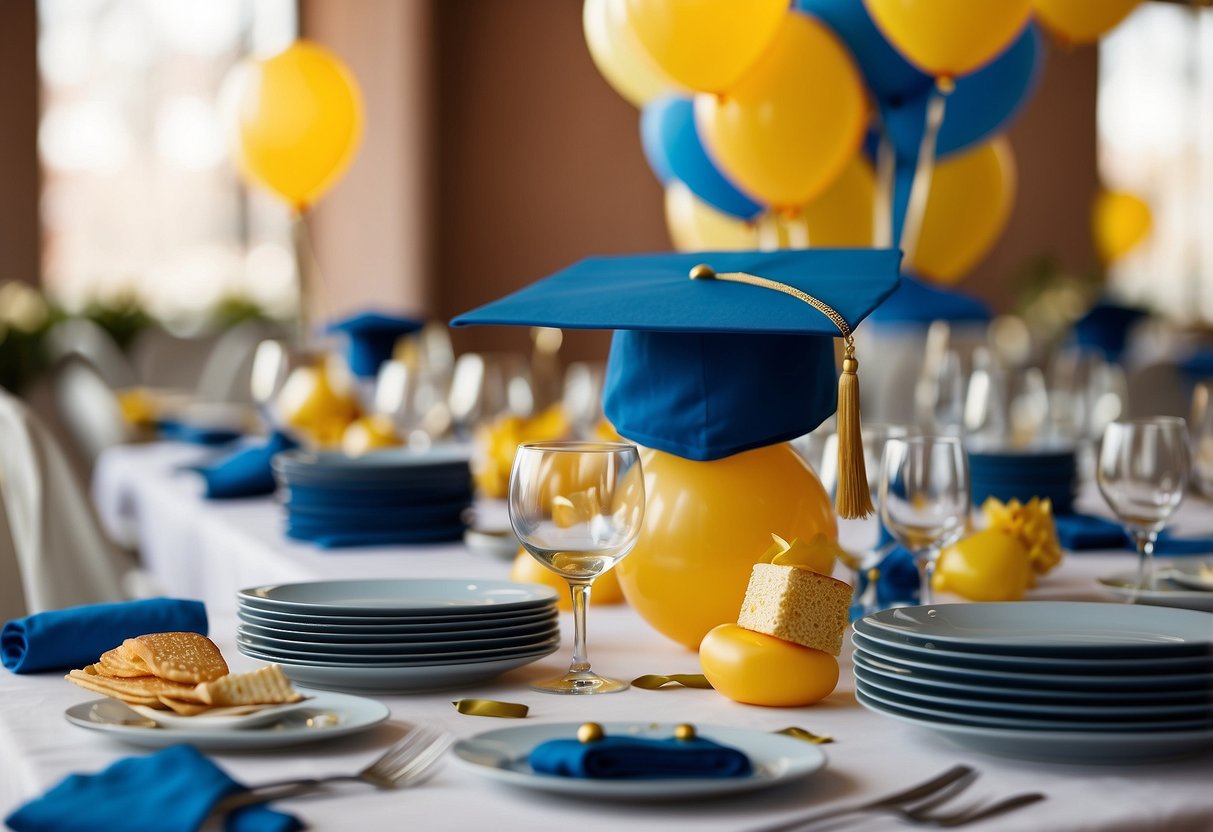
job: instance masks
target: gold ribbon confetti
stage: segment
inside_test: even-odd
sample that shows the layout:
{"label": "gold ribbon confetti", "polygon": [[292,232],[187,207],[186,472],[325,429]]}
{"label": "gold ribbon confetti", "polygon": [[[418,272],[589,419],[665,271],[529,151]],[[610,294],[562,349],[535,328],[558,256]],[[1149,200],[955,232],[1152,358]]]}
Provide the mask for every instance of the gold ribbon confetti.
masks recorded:
{"label": "gold ribbon confetti", "polygon": [[817,735],[812,732],[802,728],[794,726],[790,726],[773,733],[787,736],[813,744],[829,744],[833,742],[833,738],[827,735]]}
{"label": "gold ribbon confetti", "polygon": [[460,699],[452,703],[459,713],[467,715],[502,718],[525,718],[529,712],[529,706],[523,704],[506,702],[487,699]]}
{"label": "gold ribbon confetti", "polygon": [[656,690],[670,684],[676,684],[687,688],[712,689],[711,685],[703,674],[672,674],[668,675],[646,674],[631,681],[632,686],[646,690]]}

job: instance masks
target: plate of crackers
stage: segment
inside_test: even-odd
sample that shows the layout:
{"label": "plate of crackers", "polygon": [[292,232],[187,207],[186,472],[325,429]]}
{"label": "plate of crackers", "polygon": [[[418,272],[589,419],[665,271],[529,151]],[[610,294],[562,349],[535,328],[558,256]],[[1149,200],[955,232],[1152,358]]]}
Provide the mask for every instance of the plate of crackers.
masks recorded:
{"label": "plate of crackers", "polygon": [[248,673],[232,674],[216,644],[196,633],[155,633],[132,638],[102,655],[96,663],[68,673],[66,680],[107,698],[78,704],[65,711],[69,722],[89,729],[107,732],[134,744],[157,747],[186,741],[201,748],[222,749],[272,747],[322,740],[365,730],[386,720],[391,711],[380,702],[346,694],[322,693],[307,698],[295,690],[281,668],[272,664]]}

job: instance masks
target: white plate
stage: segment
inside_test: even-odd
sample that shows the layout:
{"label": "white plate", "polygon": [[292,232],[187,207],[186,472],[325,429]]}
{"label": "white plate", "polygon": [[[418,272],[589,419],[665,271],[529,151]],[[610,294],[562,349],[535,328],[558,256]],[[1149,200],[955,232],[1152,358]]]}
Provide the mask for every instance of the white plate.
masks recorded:
{"label": "white plate", "polygon": [[1182,719],[1139,719],[1111,718],[1104,721],[1061,718],[1053,719],[1024,716],[1019,717],[994,714],[980,714],[971,710],[963,711],[959,708],[920,704],[902,695],[856,681],[856,691],[878,703],[893,706],[924,719],[996,728],[1045,731],[1053,730],[1079,733],[1093,731],[1103,733],[1126,731],[1153,731],[1164,732],[1194,730],[1213,730],[1213,717]]}
{"label": "white plate", "polygon": [[1084,732],[1011,730],[932,721],[895,707],[878,703],[857,692],[856,700],[872,711],[935,733],[958,745],[993,755],[1049,762],[1085,765],[1128,765],[1169,760],[1207,751],[1213,744],[1213,730],[1168,732]]}
{"label": "white plate", "polygon": [[274,748],[323,741],[363,731],[386,720],[391,711],[381,702],[340,693],[317,693],[301,708],[293,710],[279,721],[258,727],[213,730],[149,726],[148,721],[117,700],[108,698],[87,701],[67,708],[65,718],[73,724],[91,730],[101,732],[121,741],[140,746],[157,748],[186,742],[203,750],[245,750]]}
{"label": "white plate", "polygon": [[[679,800],[764,789],[809,776],[827,764],[825,754],[818,746],[778,734],[714,725],[696,725],[698,735],[741,750],[750,758],[754,771],[747,777],[706,779],[616,780],[565,777],[535,773],[527,761],[530,751],[539,743],[553,739],[576,737],[579,722],[515,726],[487,731],[459,741],[452,747],[455,760],[466,769],[488,778],[519,787],[565,795],[610,800]],[[640,737],[661,738],[673,736],[675,724],[608,722],[602,725],[608,736],[629,734]]]}
{"label": "white plate", "polygon": [[310,615],[274,612],[238,605],[238,616],[242,621],[280,629],[296,629],[307,632],[319,632],[335,634],[356,633],[397,635],[479,629],[502,626],[516,626],[555,619],[558,611],[555,602],[540,608],[481,615],[449,616],[419,616],[403,618],[389,617],[370,618]]}
{"label": "white plate", "polygon": [[1000,701],[959,691],[944,693],[915,687],[895,679],[889,679],[856,666],[854,670],[855,678],[873,691],[882,690],[906,698],[908,704],[955,710],[958,714],[969,711],[987,715],[1050,719],[1086,718],[1111,720],[1122,719],[1131,720],[1156,719],[1160,720],[1213,718],[1213,695],[1192,703],[1145,702],[1140,704],[1128,704],[1121,702],[1073,702],[1066,704],[1019,701]]}
{"label": "white plate", "polygon": [[1063,688],[1033,688],[1011,682],[1001,684],[995,679],[965,682],[954,678],[910,671],[870,657],[867,653],[857,651],[852,654],[856,675],[863,673],[886,680],[883,686],[893,689],[904,686],[907,691],[914,690],[941,695],[963,694],[993,702],[1013,703],[1026,702],[1049,702],[1055,704],[1124,704],[1138,705],[1172,703],[1196,704],[1213,701],[1213,679],[1203,680],[1205,684],[1187,689],[1121,690],[1070,690]]}
{"label": "white plate", "polygon": [[490,625],[472,629],[457,629],[448,632],[445,628],[437,627],[424,631],[400,634],[368,633],[320,632],[298,631],[282,625],[272,626],[251,622],[242,615],[239,627],[249,635],[310,646],[335,645],[339,647],[364,647],[374,645],[418,645],[435,642],[456,642],[485,640],[545,634],[559,623],[555,611],[533,623],[511,626]]}
{"label": "white plate", "polygon": [[490,661],[466,662],[398,667],[381,667],[369,666],[349,667],[302,663],[297,664],[284,660],[274,660],[282,666],[284,672],[297,686],[356,693],[363,692],[379,695],[460,688],[484,682],[507,672],[534,662],[558,649],[555,645],[537,653]]}
{"label": "white plate", "polygon": [[1102,577],[1097,580],[1104,591],[1110,595],[1125,601],[1135,599],[1137,603],[1151,606],[1179,608],[1198,611],[1213,612],[1213,591],[1189,587],[1182,585],[1172,577],[1167,578],[1168,572],[1160,570],[1160,578],[1156,589],[1148,590],[1139,590],[1133,589],[1137,579],[1137,572],[1124,572]]}
{"label": "white plate", "polygon": [[263,706],[239,706],[215,708],[194,716],[186,716],[167,710],[138,705],[127,705],[130,709],[144,718],[152,720],[162,727],[202,731],[248,729],[280,721],[294,710],[312,707],[309,696],[298,702]]}
{"label": "white plate", "polygon": [[515,558],[521,545],[517,537],[511,529],[506,529],[499,531],[468,529],[464,534],[464,542],[468,549],[475,554],[487,556],[506,561],[510,561]]}
{"label": "white plate", "polygon": [[1115,659],[1045,658],[1002,655],[988,655],[922,647],[910,644],[895,643],[889,640],[897,636],[873,638],[856,631],[851,638],[857,647],[898,657],[912,658],[946,668],[960,667],[982,669],[1014,670],[1023,672],[1046,673],[1082,672],[1098,675],[1125,672],[1152,673],[1213,673],[1213,656],[1203,656],[1172,658],[1121,658]]}
{"label": "white plate", "polygon": [[1207,561],[1189,561],[1172,563],[1169,567],[1159,567],[1160,574],[1187,588],[1207,592],[1213,592],[1213,562]]}
{"label": "white plate", "polygon": [[482,614],[510,610],[538,609],[553,603],[558,597],[555,589],[539,585],[495,580],[422,579],[382,579],[370,580],[317,581],[304,583],[272,585],[242,590],[237,594],[240,602],[247,607],[300,613],[366,617],[381,616],[406,617],[420,615]]}
{"label": "white plate", "polygon": [[270,657],[274,661],[279,661],[321,666],[352,667],[356,666],[393,667],[428,666],[496,660],[537,653],[544,650],[558,648],[560,641],[558,632],[553,636],[543,640],[529,642],[514,646],[493,649],[414,653],[401,652],[392,654],[367,655],[350,653],[342,654],[323,653],[301,650],[286,650],[267,646],[262,642],[254,643],[242,638],[237,638],[238,649],[248,655],[260,658]]}
{"label": "white plate", "polygon": [[895,643],[925,647],[929,644],[951,650],[1036,657],[1096,658],[1209,655],[1213,650],[1213,619],[1190,612],[1143,607],[1122,607],[1101,603],[1063,602],[1013,602],[1007,603],[957,604],[895,608],[870,615],[854,623],[857,631],[874,638]]}
{"label": "white plate", "polygon": [[1213,673],[1203,673],[1096,675],[1085,675],[1048,672],[1042,673],[1005,671],[993,669],[978,669],[959,667],[942,667],[936,664],[893,656],[876,649],[867,649],[857,646],[853,654],[878,663],[900,674],[916,674],[944,682],[956,680],[1039,689],[1063,689],[1077,691],[1095,690],[1106,691],[1191,690],[1208,691],[1213,684]]}

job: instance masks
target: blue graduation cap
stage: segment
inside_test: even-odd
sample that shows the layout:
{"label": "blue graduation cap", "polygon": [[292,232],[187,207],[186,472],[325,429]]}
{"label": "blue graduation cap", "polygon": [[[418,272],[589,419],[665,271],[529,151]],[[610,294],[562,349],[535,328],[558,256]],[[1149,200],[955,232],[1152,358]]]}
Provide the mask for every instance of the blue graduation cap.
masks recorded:
{"label": "blue graduation cap", "polygon": [[1076,345],[1101,352],[1109,362],[1119,362],[1124,354],[1132,327],[1150,314],[1145,310],[1122,305],[1106,300],[1100,300],[1087,313],[1074,324],[1072,340]]}
{"label": "blue graduation cap", "polygon": [[938,319],[954,323],[976,322],[981,323],[988,322],[991,318],[990,310],[985,303],[960,291],[929,284],[909,274],[903,274],[900,286],[869,316],[872,324],[905,324],[925,326]]}
{"label": "blue graduation cap", "polygon": [[715,252],[593,257],[575,264],[506,297],[454,318],[451,325],[506,325],[615,330],[605,379],[604,412],[620,435],[645,446],[694,460],[711,460],[804,435],[826,419],[839,405],[833,338],[845,337],[849,347],[843,375],[853,380],[857,364],[850,352],[850,333],[898,284],[899,251],[872,249],[812,249],[765,252]]}
{"label": "blue graduation cap", "polygon": [[376,375],[381,364],[391,358],[394,347],[399,338],[422,328],[423,323],[414,319],[383,314],[376,312],[363,312],[333,323],[328,326],[329,333],[341,333],[347,335],[347,362],[352,373],[360,377],[372,377]]}

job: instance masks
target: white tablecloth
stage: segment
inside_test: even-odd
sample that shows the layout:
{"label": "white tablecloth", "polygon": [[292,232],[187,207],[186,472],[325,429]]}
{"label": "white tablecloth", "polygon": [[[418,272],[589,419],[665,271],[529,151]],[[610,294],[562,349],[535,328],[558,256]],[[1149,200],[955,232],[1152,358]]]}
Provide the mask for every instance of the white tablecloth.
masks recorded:
{"label": "white tablecloth", "polygon": [[[452,698],[473,696],[528,703],[533,721],[620,720],[687,721],[774,730],[795,724],[834,737],[826,770],[799,785],[728,800],[668,805],[586,803],[505,788],[449,764],[420,789],[380,794],[366,787],[352,786],[342,795],[284,802],[314,829],[521,830],[569,828],[616,831],[625,823],[638,830],[737,830],[772,822],[827,803],[875,797],[965,761],[983,771],[971,798],[1040,789],[1048,801],[977,827],[984,830],[1213,830],[1213,756],[1138,767],[1074,767],[1001,759],[954,747],[930,734],[868,712],[855,702],[847,653],[838,690],[820,704],[803,709],[769,709],[736,704],[711,691],[680,689],[627,692],[584,700],[530,692],[528,682],[561,671],[568,661],[569,617],[565,616],[565,648],[544,660],[471,690],[386,698],[393,721],[381,729],[328,744],[272,753],[213,755],[220,765],[245,782],[358,770],[401,733],[400,722],[439,722],[461,737],[511,723],[459,715],[451,707]],[[235,650],[234,589],[266,582],[342,577],[441,576],[500,577],[508,571],[506,563],[470,553],[463,546],[323,552],[282,538],[280,509],[270,499],[223,502],[200,501],[196,478],[174,469],[199,451],[172,445],[116,448],[102,458],[95,483],[96,498],[109,528],[136,534],[147,565],[169,594],[206,599],[212,618],[212,634],[236,670],[253,665]],[[140,751],[66,724],[61,713],[85,695],[53,674],[23,677],[0,673],[0,812],[43,791],[69,772],[97,770],[119,757]],[[643,673],[698,672],[697,656],[658,635],[626,606],[591,609],[589,642],[595,667],[604,673],[630,679]],[[1129,553],[1072,555],[1034,594],[1040,598],[1101,599],[1092,577],[1133,564]],[[900,828],[890,820],[874,820],[867,828]],[[1189,521],[1208,519],[1190,510]]]}

